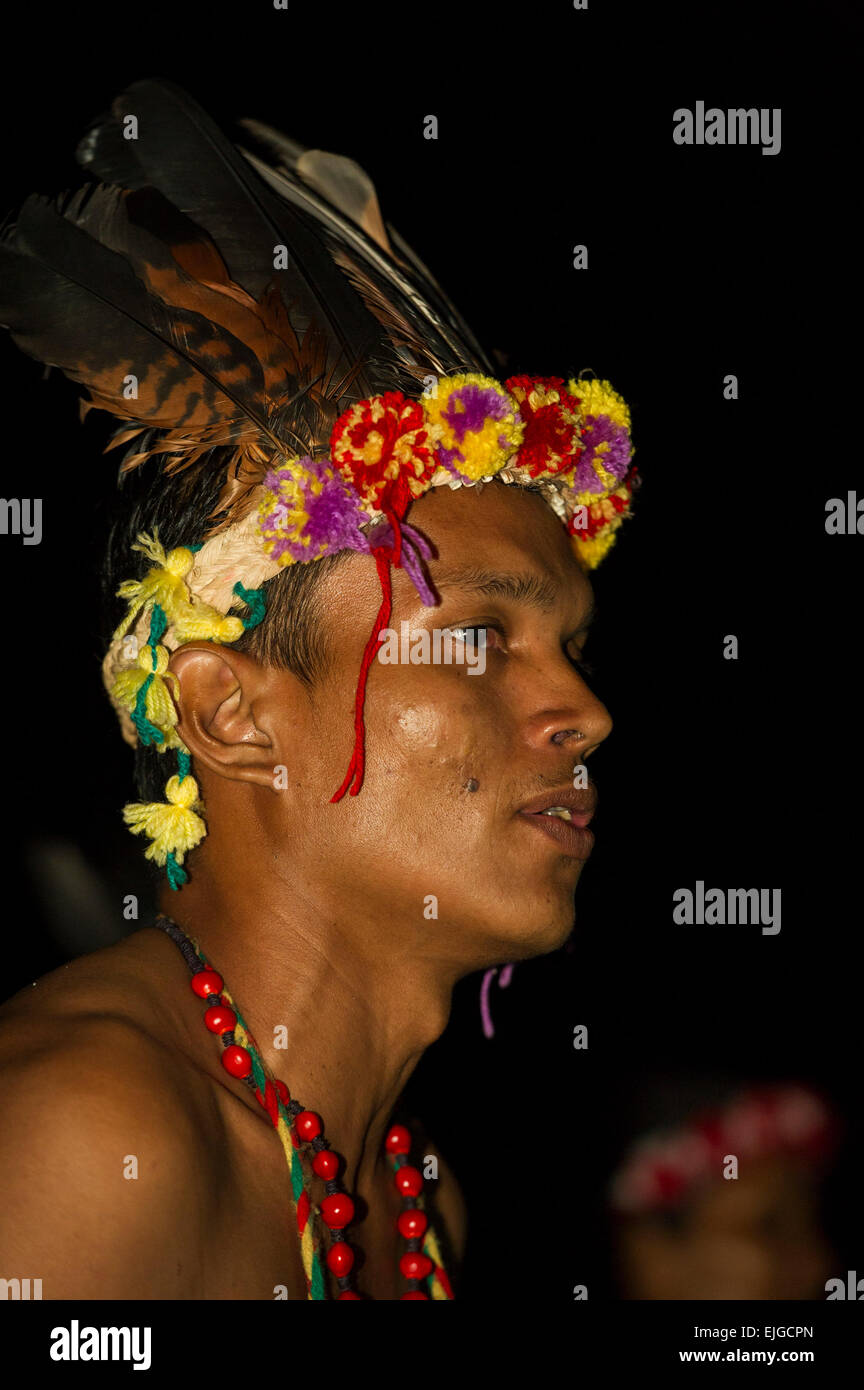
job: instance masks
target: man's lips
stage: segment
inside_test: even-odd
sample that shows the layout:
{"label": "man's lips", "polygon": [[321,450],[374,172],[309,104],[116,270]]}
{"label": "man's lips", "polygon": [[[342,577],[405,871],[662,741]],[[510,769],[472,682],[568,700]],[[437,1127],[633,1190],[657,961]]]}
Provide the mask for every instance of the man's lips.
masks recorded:
{"label": "man's lips", "polygon": [[[519,808],[516,814],[518,818],[536,827],[559,844],[570,857],[586,861],[594,847],[594,833],[587,828],[596,808],[596,790],[592,787],[577,789],[569,785],[563,788],[545,792]],[[553,808],[561,808],[569,814],[569,820],[556,815],[543,814]]]}
{"label": "man's lips", "polygon": [[521,815],[538,815],[554,807],[564,808],[570,812],[573,823],[583,827],[588,825],[596,810],[597,798],[594,786],[578,789],[569,784],[564,787],[546,791],[518,808]]}

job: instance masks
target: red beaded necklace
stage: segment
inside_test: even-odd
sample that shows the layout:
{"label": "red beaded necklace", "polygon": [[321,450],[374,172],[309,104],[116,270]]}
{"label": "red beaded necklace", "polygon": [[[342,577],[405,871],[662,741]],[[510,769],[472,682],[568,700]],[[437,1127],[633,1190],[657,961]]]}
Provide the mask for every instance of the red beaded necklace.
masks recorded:
{"label": "red beaded necklace", "polygon": [[[170,918],[161,913],[154,924],[177,944],[191,972],[191,990],[209,1005],[202,1018],[208,1030],[218,1036],[222,1044],[221,1062],[227,1073],[249,1087],[279,1133],[289,1163],[309,1299],[326,1299],[328,1295],[318,1246],[310,1216],[310,1201],[299,1153],[300,1144],[309,1144],[313,1150],[312,1169],[324,1182],[326,1195],[320,1205],[320,1215],[331,1239],[324,1262],[339,1286],[338,1300],[356,1300],[364,1297],[353,1287],[354,1250],[344,1238],[345,1230],[355,1216],[354,1203],[337,1178],[341,1160],[324,1139],[322,1118],[292,1098],[285,1083],[269,1074],[254,1039],[219,974],[205,958],[196,943]],[[387,1133],[384,1149],[394,1171],[394,1183],[403,1201],[396,1225],[407,1246],[398,1267],[408,1286],[400,1300],[428,1300],[423,1284],[429,1282],[433,1299],[453,1300],[453,1292],[441,1261],[437,1238],[424,1206],[422,1173],[408,1162],[412,1138],[406,1126],[395,1124]]]}

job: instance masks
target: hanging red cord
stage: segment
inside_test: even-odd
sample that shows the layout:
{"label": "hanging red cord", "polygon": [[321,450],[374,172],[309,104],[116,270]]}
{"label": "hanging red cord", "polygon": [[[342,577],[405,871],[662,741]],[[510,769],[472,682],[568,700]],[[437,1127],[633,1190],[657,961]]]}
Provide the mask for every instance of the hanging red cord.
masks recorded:
{"label": "hanging red cord", "polygon": [[381,604],[363,654],[355,695],[355,709],[354,722],[355,738],[352,756],[346,775],[339,789],[330,799],[331,803],[340,801],[347,790],[352,797],[358,794],[362,786],[365,770],[365,724],[364,713],[366,686],[370,667],[380,646],[382,630],[388,626],[392,610],[391,565],[400,567],[402,552],[402,537],[399,519],[395,513],[387,512],[387,518],[393,530],[393,540],[390,544],[372,547],[372,553],[375,559],[382,595]]}

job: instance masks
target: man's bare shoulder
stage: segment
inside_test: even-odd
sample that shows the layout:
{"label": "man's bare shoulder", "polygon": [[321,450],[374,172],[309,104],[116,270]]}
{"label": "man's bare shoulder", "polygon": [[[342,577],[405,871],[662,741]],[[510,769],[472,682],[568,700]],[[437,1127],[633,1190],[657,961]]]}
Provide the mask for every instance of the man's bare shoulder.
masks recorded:
{"label": "man's bare shoulder", "polygon": [[152,1018],[155,993],[153,989],[155,952],[164,951],[164,943],[157,932],[140,930],[114,944],[76,958],[47,973],[0,1004],[0,1030],[8,1037],[7,1025],[25,1026],[89,1012],[95,1014],[103,1013],[141,1022],[146,1018]]}
{"label": "man's bare shoulder", "polygon": [[50,1110],[56,1125],[68,1114],[98,1126],[100,1122],[164,1122],[179,1108],[187,1108],[190,1095],[204,1097],[203,1089],[191,1085],[188,1060],[177,1052],[177,1028],[161,1001],[157,978],[147,966],[148,933],[141,932],[129,940],[79,958],[47,974],[0,1006],[0,1130],[7,1130],[7,1106],[19,1112],[39,1109],[50,1095]]}
{"label": "man's bare shoulder", "polygon": [[122,981],[124,961],[110,955],[111,948],[70,964],[0,1008],[0,1185],[4,1193],[0,1222],[0,1277],[42,1277],[44,1298],[183,1298],[183,1263],[167,1253],[194,1241],[198,1216],[181,1176],[202,1159],[198,1109],[207,1103],[172,1057],[170,1046],[142,1023]]}
{"label": "man's bare shoulder", "polygon": [[[170,1092],[172,1080],[184,1077],[183,1060],[189,1061],[184,1011],[178,1005],[188,990],[188,972],[175,947],[159,931],[141,930],[113,945],[79,957],[44,975],[0,1005],[0,1078],[26,1058],[41,1059],[44,1066],[63,1066],[65,1054],[74,1056],[76,1046],[88,1046],[101,1056],[102,1068],[121,1063],[133,1066],[128,1081],[159,1075],[161,1091]],[[75,1072],[84,1082],[84,1070],[75,1064]],[[113,1046],[118,1047],[117,1064],[112,1063]],[[173,1052],[177,1065],[172,1069],[167,1063]],[[50,1062],[42,1055],[50,1051]]]}
{"label": "man's bare shoulder", "polygon": [[55,1071],[76,1086],[98,1085],[121,1066],[132,1064],[132,1082],[141,1074],[143,1080],[164,1057],[166,1015],[161,1011],[147,952],[153,933],[139,932],[124,941],[73,960],[44,975],[0,1005],[0,1084],[18,1093],[23,1069],[32,1084],[47,1082]]}

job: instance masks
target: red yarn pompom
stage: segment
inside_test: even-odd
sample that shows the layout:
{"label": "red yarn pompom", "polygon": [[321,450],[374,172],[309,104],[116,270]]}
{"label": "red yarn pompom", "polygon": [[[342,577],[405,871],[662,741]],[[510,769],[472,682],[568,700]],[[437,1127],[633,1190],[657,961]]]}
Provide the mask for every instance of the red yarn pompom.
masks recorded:
{"label": "red yarn pompom", "polygon": [[423,493],[437,467],[429,442],[424,413],[420,403],[406,398],[401,391],[393,391],[355,403],[338,418],[332,430],[330,444],[332,461],[360,497],[374,508],[402,517],[412,499]]}
{"label": "red yarn pompom", "polygon": [[563,378],[519,375],[506,380],[507,389],[517,402],[525,427],[524,439],[516,458],[516,465],[525,468],[531,476],[554,475],[574,467],[582,451],[579,399],[566,390]]}

